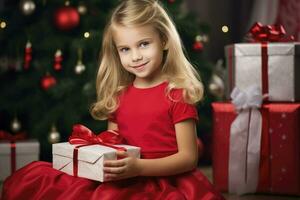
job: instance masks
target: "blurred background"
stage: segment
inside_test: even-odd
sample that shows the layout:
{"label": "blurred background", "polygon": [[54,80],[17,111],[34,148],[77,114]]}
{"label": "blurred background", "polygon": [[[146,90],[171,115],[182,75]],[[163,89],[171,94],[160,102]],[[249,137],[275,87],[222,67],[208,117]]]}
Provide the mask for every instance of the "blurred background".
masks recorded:
{"label": "blurred background", "polygon": [[[93,132],[98,133],[106,129],[106,123],[93,120],[89,113],[90,105],[96,100],[95,93],[95,79],[99,61],[99,54],[103,29],[111,10],[118,2],[117,0],[73,0],[69,1],[55,0],[0,0],[0,131],[21,137],[25,136],[30,139],[37,139],[40,143],[40,160],[51,161],[51,143],[67,141],[74,124],[80,123],[90,128]],[[226,75],[226,70],[224,58],[224,45],[243,41],[248,31],[254,22],[258,21],[264,24],[283,24],[288,34],[293,35],[298,41],[300,29],[299,17],[300,3],[296,0],[267,0],[263,1],[255,0],[229,0],[225,1],[209,0],[160,0],[174,19],[189,58],[199,71],[205,86],[205,99],[198,107],[201,121],[198,125],[198,136],[204,141],[205,151],[200,162],[210,165],[211,159],[211,137],[212,125],[211,102],[225,100],[224,95]]]}

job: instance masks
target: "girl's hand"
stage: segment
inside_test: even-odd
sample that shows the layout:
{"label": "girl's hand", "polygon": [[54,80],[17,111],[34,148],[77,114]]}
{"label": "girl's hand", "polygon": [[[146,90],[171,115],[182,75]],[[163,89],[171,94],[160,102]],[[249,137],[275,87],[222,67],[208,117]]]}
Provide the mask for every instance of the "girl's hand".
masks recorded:
{"label": "girl's hand", "polygon": [[117,151],[117,157],[123,159],[105,161],[103,170],[105,173],[105,177],[104,179],[108,181],[115,180],[124,179],[137,176],[139,175],[141,170],[139,164],[139,159],[134,157],[129,156],[127,152],[121,151]]}

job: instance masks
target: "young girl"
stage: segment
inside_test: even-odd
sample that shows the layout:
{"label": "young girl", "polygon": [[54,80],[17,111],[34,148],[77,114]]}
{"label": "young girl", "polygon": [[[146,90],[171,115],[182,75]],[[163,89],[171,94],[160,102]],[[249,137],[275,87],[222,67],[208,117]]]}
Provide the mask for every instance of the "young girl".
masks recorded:
{"label": "young girl", "polygon": [[197,111],[194,104],[202,99],[203,87],[195,70],[184,55],[180,38],[173,23],[161,5],[156,0],[123,0],[113,13],[104,32],[102,47],[102,58],[97,77],[97,87],[98,101],[92,106],[92,115],[96,118],[101,120],[108,119],[108,129],[118,130],[126,140],[128,144],[141,147],[141,159],[128,156],[126,152],[117,152],[119,160],[111,160],[104,163],[105,179],[109,182],[101,183],[81,178],[76,178],[51,168],[51,164],[43,162],[35,162],[18,171],[5,181],[3,189],[3,199],[102,199],[106,200],[117,199],[131,199],[135,200],[146,199],[178,200],[182,199],[195,200],[224,199],[221,195],[216,191],[200,171],[196,169],[198,158],[196,131]]}

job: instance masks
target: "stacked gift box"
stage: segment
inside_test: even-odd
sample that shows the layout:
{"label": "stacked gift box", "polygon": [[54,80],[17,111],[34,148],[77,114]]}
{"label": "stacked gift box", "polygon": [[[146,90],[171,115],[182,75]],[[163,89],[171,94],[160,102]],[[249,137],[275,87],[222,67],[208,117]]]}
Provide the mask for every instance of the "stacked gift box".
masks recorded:
{"label": "stacked gift box", "polygon": [[229,45],[225,47],[228,77],[227,82],[227,102],[212,103],[213,111],[213,180],[216,187],[220,191],[240,194],[251,193],[264,193],[281,194],[300,195],[300,69],[300,43],[288,41],[279,42],[285,35],[279,30],[270,26],[263,27],[259,23],[252,27],[252,36],[269,37],[270,41],[264,38],[255,43],[242,43]]}
{"label": "stacked gift box", "polygon": [[0,182],[5,180],[5,178],[12,174],[17,170],[31,162],[39,160],[39,141],[32,139],[27,139],[25,133],[23,132],[14,135],[0,129]]}

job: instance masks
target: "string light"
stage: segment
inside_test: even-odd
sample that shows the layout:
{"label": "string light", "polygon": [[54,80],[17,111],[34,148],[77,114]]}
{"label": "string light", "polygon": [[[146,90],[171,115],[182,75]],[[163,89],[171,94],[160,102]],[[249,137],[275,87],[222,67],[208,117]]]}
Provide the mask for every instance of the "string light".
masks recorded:
{"label": "string light", "polygon": [[222,32],[227,33],[229,30],[228,26],[224,25],[223,27],[222,25]]}
{"label": "string light", "polygon": [[2,21],[0,23],[0,28],[2,28],[2,29],[6,28],[6,22]]}
{"label": "string light", "polygon": [[89,32],[85,32],[84,35],[85,38],[89,38],[90,37],[90,33]]}

